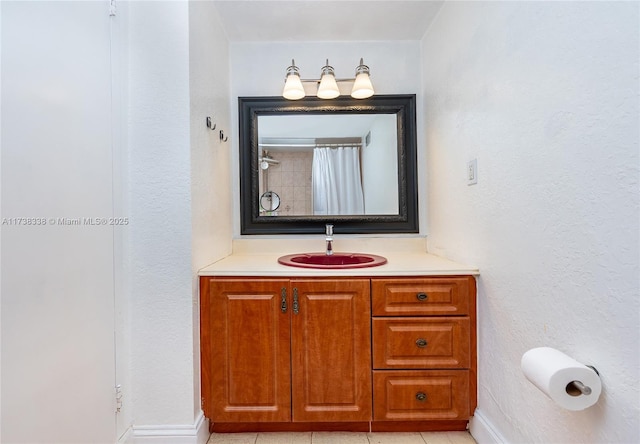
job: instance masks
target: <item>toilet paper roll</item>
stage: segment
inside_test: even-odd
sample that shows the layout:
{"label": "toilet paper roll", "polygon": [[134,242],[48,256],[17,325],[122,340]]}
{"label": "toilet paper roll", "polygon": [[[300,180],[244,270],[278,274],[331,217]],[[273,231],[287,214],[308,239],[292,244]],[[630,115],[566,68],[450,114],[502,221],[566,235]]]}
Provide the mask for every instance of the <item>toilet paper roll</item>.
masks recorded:
{"label": "toilet paper roll", "polygon": [[[526,377],[530,381],[551,399],[563,408],[574,411],[586,409],[596,403],[601,393],[601,381],[597,373],[592,369],[582,364],[558,350],[548,347],[542,347],[529,350],[522,356],[521,365],[522,370]],[[591,390],[590,394],[582,394],[574,388],[573,381],[577,381]]]}

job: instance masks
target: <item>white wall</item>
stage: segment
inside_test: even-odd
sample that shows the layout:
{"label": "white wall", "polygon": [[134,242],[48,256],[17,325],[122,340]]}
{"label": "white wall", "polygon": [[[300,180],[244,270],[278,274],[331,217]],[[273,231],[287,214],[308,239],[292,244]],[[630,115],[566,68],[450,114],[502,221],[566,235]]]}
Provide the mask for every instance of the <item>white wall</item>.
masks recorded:
{"label": "white wall", "polygon": [[[228,45],[212,2],[133,2],[129,6],[129,180],[127,185],[131,223],[128,240],[130,263],[129,273],[131,308],[131,365],[133,396],[133,443],[163,439],[167,442],[200,442],[209,435],[202,421],[200,403],[198,269],[228,254],[231,250],[230,169],[229,145],[220,142],[218,129],[229,131],[229,114]],[[205,116],[211,116],[218,127],[214,133],[205,127]]]}
{"label": "white wall", "polygon": [[[191,2],[189,7],[190,59],[191,139],[192,264],[194,313],[194,372],[196,376],[195,409],[200,410],[200,385],[199,296],[198,270],[231,253],[232,226],[231,179],[231,144],[222,142],[219,136],[220,129],[232,140],[230,124],[229,69],[229,45],[218,14],[212,2]],[[208,115],[216,126],[215,132],[208,129],[205,123]]]}
{"label": "white wall", "polygon": [[[479,266],[479,405],[472,431],[480,443],[501,438],[508,442],[581,442],[624,443],[639,442],[639,295],[638,117],[639,3],[605,2],[446,2],[433,26],[424,37],[422,51],[429,179],[429,251]],[[604,388],[599,403],[584,411],[568,412],[555,405],[525,379],[519,368],[523,352],[537,346],[553,346],[582,362],[595,365],[601,373]],[[466,186],[466,162],[478,158],[478,185]]]}
{"label": "white wall", "polygon": [[[294,58],[303,78],[319,78],[321,69],[327,58],[335,70],[337,78],[353,77],[361,56],[371,70],[371,78],[377,94],[414,94],[422,88],[419,68],[420,50],[419,41],[370,42],[232,42],[231,47],[231,98],[233,122],[233,135],[238,134],[237,97],[244,96],[281,96],[286,69]],[[418,168],[419,192],[422,197],[426,194],[424,176],[425,152],[419,148],[424,146],[422,124],[419,117],[418,122]],[[239,198],[239,186],[233,186],[233,199],[234,237],[240,237]],[[231,140],[232,158],[232,180],[234,184],[239,183],[238,170],[239,166],[238,145],[237,136]],[[420,205],[420,232],[425,235],[426,227],[426,205]],[[422,110],[421,101],[418,97],[417,112],[420,117]]]}
{"label": "white wall", "polygon": [[[110,15],[111,33],[111,83],[112,93],[111,97],[113,161],[114,174],[113,181],[113,214],[123,217],[128,217],[128,203],[125,187],[128,170],[126,162],[127,134],[128,72],[128,3],[119,2],[114,15]],[[131,330],[130,307],[127,289],[128,245],[128,224],[121,229],[114,232],[114,255],[117,259],[114,264],[115,358],[116,385],[120,386],[120,392],[123,396],[118,404],[119,410],[116,416],[116,435],[119,439],[127,432],[133,421],[133,414],[131,394],[131,375],[130,360]]]}
{"label": "white wall", "polygon": [[[370,128],[370,144],[362,148],[362,181],[366,214],[398,214],[399,209],[397,163],[397,138],[396,115],[378,115]],[[364,141],[367,135],[362,135]]]}
{"label": "white wall", "polygon": [[193,306],[191,191],[188,2],[132,2],[129,6],[129,141],[128,152],[129,180],[127,186],[129,197],[129,292],[131,308],[131,358],[134,422],[136,426],[165,424],[180,425],[194,423],[194,388],[197,379],[194,373],[193,332],[194,327]]}
{"label": "white wall", "polygon": [[[114,305],[115,267],[121,267],[122,258],[114,255],[114,241],[120,229],[110,225],[87,225],[82,218],[108,218],[113,216],[117,198],[112,189],[118,177],[116,142],[112,139],[110,33],[108,3],[1,2],[2,38],[2,161],[2,372],[1,389],[2,421],[0,441],[8,443],[113,443],[116,438],[115,422]],[[12,218],[43,218],[46,225],[16,225]],[[78,225],[62,225],[57,218],[81,219]]]}
{"label": "white wall", "polygon": [[[220,128],[229,131],[228,43],[211,2],[117,2],[116,17],[109,16],[109,2],[96,2],[2,2],[2,218],[45,217],[47,226],[2,225],[2,442],[113,442],[131,425],[134,429],[121,439],[131,442],[195,443],[205,441],[208,434],[200,413],[197,269],[231,252],[230,148],[204,126],[204,115],[212,115]],[[120,230],[110,226],[54,226],[48,219],[115,216],[127,216],[129,224]],[[123,384],[122,414],[115,415],[114,384]]]}

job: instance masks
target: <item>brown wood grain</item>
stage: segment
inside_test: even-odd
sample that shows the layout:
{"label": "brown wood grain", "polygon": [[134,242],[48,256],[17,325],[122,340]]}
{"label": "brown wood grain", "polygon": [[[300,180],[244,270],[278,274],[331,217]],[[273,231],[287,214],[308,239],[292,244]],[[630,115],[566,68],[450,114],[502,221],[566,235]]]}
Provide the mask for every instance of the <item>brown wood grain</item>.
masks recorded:
{"label": "brown wood grain", "polygon": [[[473,276],[441,276],[443,277],[377,278],[372,278],[372,311],[374,316],[423,316],[446,315],[469,315],[469,295],[471,288],[475,283]],[[426,295],[425,300],[419,300],[417,296],[420,292]]]}
{"label": "brown wood grain", "polygon": [[292,316],[293,421],[367,421],[371,419],[371,385],[370,286],[368,279],[352,279],[308,280],[296,279],[291,281],[292,291],[298,291],[300,302],[300,312]]}
{"label": "brown wood grain", "polygon": [[[397,431],[464,430],[477,404],[476,280],[473,276],[430,276],[426,277],[312,278],[200,277],[200,287],[202,399],[205,416],[211,420],[210,431],[294,431],[298,430]],[[281,311],[281,290],[286,290],[287,313]],[[299,313],[293,313],[293,289],[298,293]],[[425,401],[415,400],[418,390],[427,394]],[[426,339],[427,346],[416,347],[416,339]],[[428,294],[425,301],[415,297],[422,292]]]}
{"label": "brown wood grain", "polygon": [[[373,355],[374,369],[391,369],[430,368],[435,369],[470,368],[470,319],[466,316],[461,317],[415,317],[373,318]],[[421,348],[416,344],[420,339],[427,343]]]}
{"label": "brown wood grain", "polygon": [[287,421],[291,420],[290,371],[290,322],[289,313],[282,313],[280,307],[282,289],[288,290],[288,281],[275,279],[255,280],[233,279],[210,279],[206,285],[207,293],[203,296],[210,299],[205,304],[207,308],[205,312],[210,318],[203,323],[210,332],[204,334],[208,348],[203,350],[203,365],[208,366],[203,384],[208,418],[217,421]]}
{"label": "brown wood grain", "polygon": [[[469,387],[469,370],[426,370],[414,371],[376,370],[373,375],[374,385],[374,420],[393,420],[397,421],[418,420],[461,420],[468,419],[469,403],[468,391]],[[426,398],[420,401],[417,397],[418,394],[423,394]]]}

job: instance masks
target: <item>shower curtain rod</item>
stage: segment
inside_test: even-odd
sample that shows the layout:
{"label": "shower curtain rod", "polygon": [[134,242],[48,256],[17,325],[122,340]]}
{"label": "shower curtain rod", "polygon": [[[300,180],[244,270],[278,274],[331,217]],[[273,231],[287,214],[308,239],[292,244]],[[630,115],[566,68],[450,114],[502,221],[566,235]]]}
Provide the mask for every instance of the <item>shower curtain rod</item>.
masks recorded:
{"label": "shower curtain rod", "polygon": [[307,144],[285,143],[271,143],[265,144],[259,143],[258,146],[261,147],[288,147],[288,146],[304,148],[323,147],[351,147],[353,146],[358,147],[362,147],[362,143],[351,142],[347,143],[321,143]]}

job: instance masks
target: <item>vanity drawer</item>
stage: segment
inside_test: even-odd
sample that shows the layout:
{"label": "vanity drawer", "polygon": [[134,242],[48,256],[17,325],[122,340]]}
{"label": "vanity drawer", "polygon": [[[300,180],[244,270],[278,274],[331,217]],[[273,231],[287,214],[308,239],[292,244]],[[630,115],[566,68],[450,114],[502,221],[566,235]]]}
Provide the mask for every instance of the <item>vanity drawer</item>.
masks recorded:
{"label": "vanity drawer", "polygon": [[374,393],[374,420],[380,421],[435,420],[443,420],[468,419],[470,414],[469,399],[469,372],[465,370],[442,371],[438,370],[410,371],[383,371],[373,371]]}
{"label": "vanity drawer", "polygon": [[373,318],[373,369],[412,368],[432,368],[445,369],[470,367],[470,319],[466,317],[446,317],[418,318]]}
{"label": "vanity drawer", "polygon": [[465,315],[470,313],[470,298],[475,296],[475,279],[471,276],[458,277],[401,278],[393,279],[372,279],[372,312],[374,316],[400,316]]}

